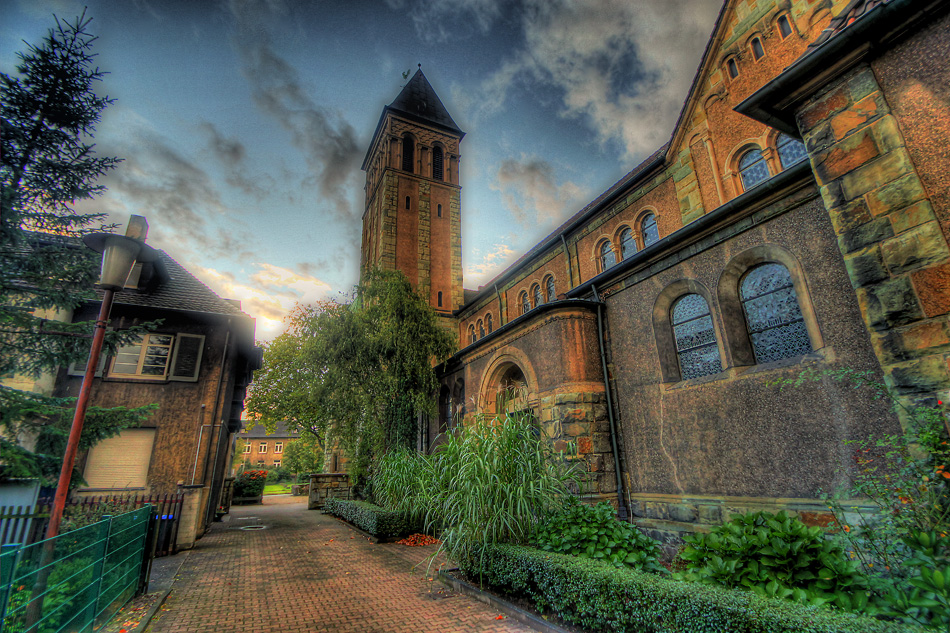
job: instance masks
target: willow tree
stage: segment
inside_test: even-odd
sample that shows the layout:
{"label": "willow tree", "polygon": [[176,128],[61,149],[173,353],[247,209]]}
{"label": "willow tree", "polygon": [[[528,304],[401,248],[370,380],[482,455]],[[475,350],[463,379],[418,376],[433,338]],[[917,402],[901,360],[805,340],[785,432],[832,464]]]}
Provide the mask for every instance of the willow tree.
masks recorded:
{"label": "willow tree", "polygon": [[373,455],[392,447],[414,448],[419,431],[417,413],[433,413],[437,386],[434,363],[446,359],[455,349],[454,337],[438,324],[434,311],[414,291],[401,272],[377,270],[366,275],[356,288],[352,302],[325,301],[311,306],[300,306],[292,313],[287,331],[265,346],[262,368],[256,372],[246,407],[270,431],[283,421],[289,428],[310,432],[320,438],[338,442],[351,458],[351,473],[360,479]]}

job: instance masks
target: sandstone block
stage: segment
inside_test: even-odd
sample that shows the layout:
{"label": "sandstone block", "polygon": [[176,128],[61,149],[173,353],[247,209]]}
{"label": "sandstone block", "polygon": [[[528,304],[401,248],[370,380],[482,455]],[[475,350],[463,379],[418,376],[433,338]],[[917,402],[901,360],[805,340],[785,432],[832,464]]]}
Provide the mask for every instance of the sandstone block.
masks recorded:
{"label": "sandstone block", "polygon": [[835,231],[839,235],[854,229],[871,221],[873,218],[864,199],[860,198],[839,207],[833,208],[828,212]]}
{"label": "sandstone block", "polygon": [[936,224],[936,218],[931,203],[926,200],[922,200],[916,203],[892,213],[888,216],[892,223],[895,233],[900,234],[913,228],[932,222]]}
{"label": "sandstone block", "polygon": [[822,154],[815,166],[815,170],[821,183],[825,183],[840,177],[879,156],[881,152],[870,130],[863,130],[844,139]]}
{"label": "sandstone block", "polygon": [[670,520],[688,523],[696,523],[698,512],[697,507],[693,504],[670,504],[669,507],[668,512]]}
{"label": "sandstone block", "polygon": [[722,523],[721,507],[717,505],[700,504],[698,507],[698,518],[699,522],[707,524],[716,525]]}
{"label": "sandstone block", "polygon": [[945,264],[916,271],[911,274],[913,285],[916,289],[923,311],[928,317],[938,316],[950,312],[950,264]]}
{"label": "sandstone block", "polygon": [[946,241],[938,222],[934,220],[908,230],[901,234],[883,242],[881,249],[884,260],[891,273],[895,275],[925,267],[944,261],[950,256]]}
{"label": "sandstone block", "polygon": [[851,134],[856,130],[882,114],[886,114],[887,110],[880,93],[875,93],[866,97],[846,110],[834,116],[830,121],[831,129],[836,139],[841,139]]}
{"label": "sandstone block", "polygon": [[839,237],[839,246],[842,252],[846,254],[876,244],[894,236],[893,226],[887,218],[881,217],[846,232]]}
{"label": "sandstone block", "polygon": [[912,172],[913,168],[906,150],[901,149],[890,152],[844,175],[841,179],[841,191],[845,200],[850,200],[863,195]]}
{"label": "sandstone block", "polygon": [[886,185],[868,192],[864,197],[870,213],[877,217],[908,206],[919,200],[923,200],[927,196],[916,173],[909,173]]}
{"label": "sandstone block", "polygon": [[845,199],[839,182],[831,182],[819,187],[819,191],[822,197],[826,209],[834,209],[844,205],[848,200]]}
{"label": "sandstone block", "polygon": [[822,96],[802,109],[798,115],[799,128],[808,129],[813,127],[819,122],[847,108],[851,102],[849,93],[845,85],[840,87]]}
{"label": "sandstone block", "polygon": [[810,156],[825,151],[836,142],[829,123],[824,122],[811,129],[803,129],[803,138],[806,149]]}
{"label": "sandstone block", "polygon": [[928,355],[950,351],[950,335],[947,324],[941,320],[930,320],[917,323],[876,336],[872,336],[872,343],[878,356],[886,363],[900,362],[915,359]]}
{"label": "sandstone block", "polygon": [[856,288],[871,285],[885,280],[890,276],[886,268],[878,245],[873,245],[850,255],[845,256],[844,261],[853,287]]}
{"label": "sandstone block", "polygon": [[847,86],[852,102],[859,102],[865,97],[876,92],[880,92],[880,87],[870,68],[865,68],[855,74],[847,81]]}
{"label": "sandstone block", "polygon": [[889,328],[908,324],[923,318],[924,314],[917,300],[917,296],[912,285],[907,277],[901,277],[862,289],[858,290],[859,305],[870,328],[874,330],[884,330]]}
{"label": "sandstone block", "polygon": [[593,445],[591,437],[587,436],[582,436],[577,438],[576,442],[578,454],[585,455],[593,451]]}
{"label": "sandstone block", "polygon": [[569,436],[576,437],[589,434],[590,430],[589,424],[585,423],[575,423],[577,422],[568,424],[563,427],[563,432]]}
{"label": "sandstone block", "polygon": [[610,437],[609,433],[594,433],[592,437],[593,443],[593,451],[597,453],[606,453],[611,452],[612,448],[611,447]]}
{"label": "sandstone block", "polygon": [[947,364],[942,355],[933,355],[885,368],[885,372],[893,386],[902,394],[921,393],[927,393],[947,388],[950,384],[950,375]]}

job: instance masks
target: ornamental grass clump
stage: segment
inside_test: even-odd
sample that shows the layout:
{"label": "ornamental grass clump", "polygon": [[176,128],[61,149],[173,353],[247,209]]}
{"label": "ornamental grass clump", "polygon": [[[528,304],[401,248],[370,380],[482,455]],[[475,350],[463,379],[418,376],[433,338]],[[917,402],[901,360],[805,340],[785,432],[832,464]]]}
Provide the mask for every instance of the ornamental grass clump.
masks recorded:
{"label": "ornamental grass clump", "polygon": [[372,486],[374,499],[378,505],[390,511],[402,513],[414,521],[423,522],[430,504],[435,480],[432,457],[409,449],[399,448],[389,451],[377,459],[373,465]]}

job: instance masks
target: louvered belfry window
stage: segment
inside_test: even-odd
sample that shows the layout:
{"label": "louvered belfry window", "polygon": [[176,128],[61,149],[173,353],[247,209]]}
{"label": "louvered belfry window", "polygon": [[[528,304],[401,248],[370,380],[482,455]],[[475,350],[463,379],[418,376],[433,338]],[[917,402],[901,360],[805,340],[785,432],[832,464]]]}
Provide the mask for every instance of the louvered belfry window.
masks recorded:
{"label": "louvered belfry window", "polygon": [[414,172],[414,143],[412,138],[408,135],[403,137],[402,144],[402,170],[412,173]]}
{"label": "louvered belfry window", "polygon": [[740,285],[740,296],[757,364],[806,354],[812,351],[810,340],[792,280],[788,270],[783,265],[776,263],[765,263],[752,268],[744,277]]}
{"label": "louvered belfry window", "polygon": [[710,310],[705,299],[700,294],[688,294],[675,301],[671,311],[671,317],[677,355],[680,367],[681,379],[685,380],[718,373],[722,371],[721,362]]}
{"label": "louvered belfry window", "polygon": [[442,147],[436,146],[433,149],[433,179],[443,181],[443,165],[444,159]]}

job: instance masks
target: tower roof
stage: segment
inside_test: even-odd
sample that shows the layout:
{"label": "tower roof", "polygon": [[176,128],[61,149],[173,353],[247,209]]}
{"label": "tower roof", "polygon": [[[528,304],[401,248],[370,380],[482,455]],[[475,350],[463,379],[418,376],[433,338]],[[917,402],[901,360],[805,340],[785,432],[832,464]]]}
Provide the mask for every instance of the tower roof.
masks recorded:
{"label": "tower roof", "polygon": [[423,73],[420,67],[405,86],[397,97],[387,108],[409,118],[422,122],[431,123],[456,133],[464,135],[449,114]]}

